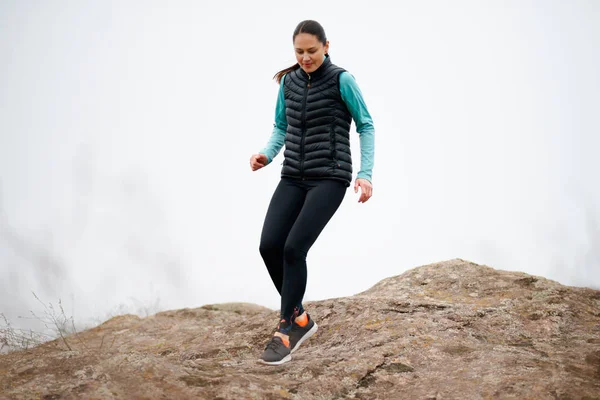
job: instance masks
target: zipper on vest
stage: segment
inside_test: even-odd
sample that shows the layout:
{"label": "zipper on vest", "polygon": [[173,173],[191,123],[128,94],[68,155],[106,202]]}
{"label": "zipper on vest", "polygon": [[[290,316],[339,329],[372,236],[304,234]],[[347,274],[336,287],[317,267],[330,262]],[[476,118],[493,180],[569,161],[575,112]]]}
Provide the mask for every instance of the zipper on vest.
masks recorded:
{"label": "zipper on vest", "polygon": [[310,87],[311,82],[310,81],[311,77],[308,73],[308,81],[304,92],[302,110],[302,121],[301,144],[301,149],[300,170],[300,174],[302,179],[304,179],[304,161],[305,153],[304,146],[305,148],[306,126],[306,107],[308,91]]}

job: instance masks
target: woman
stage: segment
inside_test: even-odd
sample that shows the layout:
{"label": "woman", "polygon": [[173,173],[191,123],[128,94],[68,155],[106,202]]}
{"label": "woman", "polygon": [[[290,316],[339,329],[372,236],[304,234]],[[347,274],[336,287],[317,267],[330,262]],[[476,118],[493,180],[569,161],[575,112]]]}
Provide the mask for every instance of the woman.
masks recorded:
{"label": "woman", "polygon": [[265,148],[250,157],[251,170],[255,171],[269,164],[285,144],[284,159],[280,181],[272,197],[264,222],[259,249],[271,278],[281,297],[281,315],[277,329],[258,361],[270,365],[278,365],[291,360],[291,354],[303,342],[316,332],[317,325],[303,308],[302,303],[307,281],[306,257],[310,248],[340,205],[352,180],[352,164],[349,133],[352,119],[360,136],[361,166],[354,184],[355,193],[361,188],[360,202],[366,202],[372,195],[371,177],[374,158],[374,127],[361,93],[352,75],[332,63],[328,53],[329,44],[322,26],[317,21],[307,20],[299,23],[292,35],[297,64],[277,73],[275,77],[280,86],[276,109],[274,130]]}

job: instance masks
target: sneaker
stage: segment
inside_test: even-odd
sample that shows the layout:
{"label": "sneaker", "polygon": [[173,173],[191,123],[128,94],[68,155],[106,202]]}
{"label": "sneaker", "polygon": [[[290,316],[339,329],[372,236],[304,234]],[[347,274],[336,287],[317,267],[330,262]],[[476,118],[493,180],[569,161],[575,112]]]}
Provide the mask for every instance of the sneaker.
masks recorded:
{"label": "sneaker", "polygon": [[312,336],[318,329],[318,325],[311,318],[307,311],[304,316],[296,318],[293,323],[289,334],[291,351],[290,353],[296,351],[301,344]]}
{"label": "sneaker", "polygon": [[269,365],[280,365],[286,362],[291,361],[292,358],[289,345],[289,341],[286,345],[281,337],[277,336],[273,336],[270,341],[267,345],[264,351],[259,360],[259,362]]}

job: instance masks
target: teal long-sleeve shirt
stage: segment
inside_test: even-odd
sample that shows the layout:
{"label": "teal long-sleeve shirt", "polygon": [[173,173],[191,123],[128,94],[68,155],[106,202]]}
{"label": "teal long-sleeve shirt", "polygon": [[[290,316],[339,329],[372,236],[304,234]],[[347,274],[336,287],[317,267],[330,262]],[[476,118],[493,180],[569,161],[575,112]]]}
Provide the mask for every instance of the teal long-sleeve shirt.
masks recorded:
{"label": "teal long-sleeve shirt", "polygon": [[[340,74],[340,90],[342,99],[345,103],[355,123],[360,142],[361,160],[360,170],[357,174],[356,178],[362,178],[372,182],[372,173],[374,162],[374,135],[375,133],[373,121],[365,102],[360,89],[353,76],[346,71]],[[266,155],[269,163],[278,155],[285,142],[285,138],[287,127],[287,122],[285,110],[284,87],[285,74],[280,81],[280,88],[276,104],[274,128],[270,138],[267,144],[259,153]]]}

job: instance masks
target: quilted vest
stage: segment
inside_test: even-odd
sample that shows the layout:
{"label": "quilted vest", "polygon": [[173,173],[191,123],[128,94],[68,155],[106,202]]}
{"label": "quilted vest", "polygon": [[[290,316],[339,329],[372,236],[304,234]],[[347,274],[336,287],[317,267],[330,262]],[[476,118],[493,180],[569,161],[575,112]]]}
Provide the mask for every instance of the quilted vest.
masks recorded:
{"label": "quilted vest", "polygon": [[337,179],[345,182],[348,187],[352,180],[352,162],[349,133],[352,119],[351,115],[341,97],[339,86],[339,75],[346,70],[331,63],[328,55],[322,65],[315,71],[309,74],[299,68],[287,74],[284,80],[284,94],[286,109],[286,116],[288,124],[285,141],[284,161],[281,176],[303,179]]}

